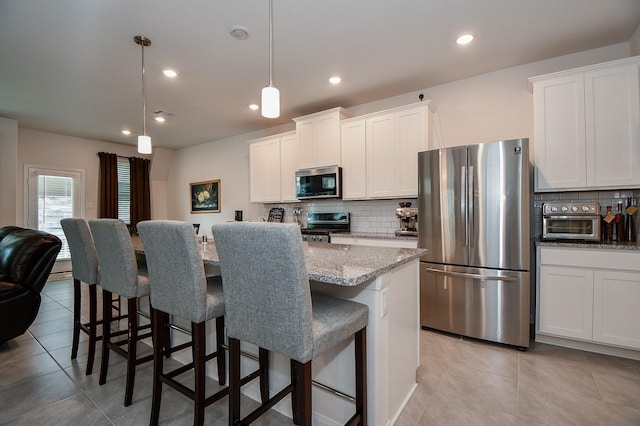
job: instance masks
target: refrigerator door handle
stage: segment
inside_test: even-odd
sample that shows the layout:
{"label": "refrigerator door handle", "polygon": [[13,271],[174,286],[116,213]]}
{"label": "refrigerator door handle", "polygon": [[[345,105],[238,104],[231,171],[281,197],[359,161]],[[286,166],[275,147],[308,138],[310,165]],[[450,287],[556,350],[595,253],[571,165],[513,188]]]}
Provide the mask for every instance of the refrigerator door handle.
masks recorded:
{"label": "refrigerator door handle", "polygon": [[423,269],[429,272],[439,273],[442,274],[474,279],[481,280],[503,281],[510,282],[518,281],[518,277],[508,276],[493,276],[478,274],[449,271],[433,268],[427,267]]}
{"label": "refrigerator door handle", "polygon": [[467,197],[466,190],[467,174],[467,170],[466,166],[461,166],[460,186],[461,202],[460,201],[461,212],[460,210],[461,215],[465,220],[465,244],[468,248],[469,244],[469,230],[467,225],[468,221],[466,216],[467,214]]}
{"label": "refrigerator door handle", "polygon": [[474,166],[469,166],[468,181],[468,216],[469,230],[468,234],[469,242],[468,247],[474,247],[475,235],[475,223],[474,200],[475,195],[474,178]]}

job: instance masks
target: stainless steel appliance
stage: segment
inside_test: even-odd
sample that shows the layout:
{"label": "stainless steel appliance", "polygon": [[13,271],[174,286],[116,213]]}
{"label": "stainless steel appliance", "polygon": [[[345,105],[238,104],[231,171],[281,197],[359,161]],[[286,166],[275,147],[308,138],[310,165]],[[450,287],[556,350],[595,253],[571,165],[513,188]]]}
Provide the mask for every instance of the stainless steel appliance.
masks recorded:
{"label": "stainless steel appliance", "polygon": [[321,242],[330,243],[330,234],[340,232],[350,232],[350,213],[346,212],[339,212],[337,213],[307,213],[307,227],[301,229],[302,236],[304,241],[313,242]]}
{"label": "stainless steel appliance", "polygon": [[418,207],[411,207],[411,202],[399,202],[400,207],[396,209],[396,215],[400,220],[400,229],[394,232],[396,236],[418,236],[417,226],[418,214]]}
{"label": "stainless steel appliance", "polygon": [[530,188],[528,139],[517,139],[428,151],[419,153],[419,198],[418,246],[429,250],[421,259],[420,282],[421,322],[423,326],[481,339],[503,343],[525,348],[529,346],[530,282],[530,231],[529,212]]}
{"label": "stainless steel appliance", "polygon": [[340,167],[335,166],[330,167],[298,170],[295,174],[296,178],[296,194],[298,199],[341,198],[341,176],[342,172]]}
{"label": "stainless steel appliance", "polygon": [[555,202],[548,202],[543,205],[543,213],[542,236],[543,240],[570,240],[593,241],[600,241],[601,237],[601,218],[600,214],[601,208],[598,202],[579,202],[557,201]]}

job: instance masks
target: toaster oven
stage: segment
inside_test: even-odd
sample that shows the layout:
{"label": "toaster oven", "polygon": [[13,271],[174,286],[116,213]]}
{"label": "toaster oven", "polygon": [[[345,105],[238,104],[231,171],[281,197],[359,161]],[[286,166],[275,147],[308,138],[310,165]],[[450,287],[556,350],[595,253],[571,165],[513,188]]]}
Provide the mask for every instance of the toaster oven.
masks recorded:
{"label": "toaster oven", "polygon": [[596,202],[551,202],[543,204],[542,240],[566,240],[589,241],[601,241],[601,226],[600,205]]}

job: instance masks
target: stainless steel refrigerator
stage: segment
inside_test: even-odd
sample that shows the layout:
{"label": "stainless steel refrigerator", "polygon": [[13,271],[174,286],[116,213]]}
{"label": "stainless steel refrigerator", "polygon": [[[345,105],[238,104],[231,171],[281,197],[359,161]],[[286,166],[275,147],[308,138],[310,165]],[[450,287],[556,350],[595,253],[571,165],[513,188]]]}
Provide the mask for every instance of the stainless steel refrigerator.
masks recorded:
{"label": "stainless steel refrigerator", "polygon": [[419,219],[419,247],[428,249],[428,253],[420,259],[420,316],[422,326],[471,337],[508,344],[523,348],[529,347],[530,273],[529,225],[530,197],[529,156],[528,139],[514,139],[474,145],[419,152],[419,193],[418,197]]}

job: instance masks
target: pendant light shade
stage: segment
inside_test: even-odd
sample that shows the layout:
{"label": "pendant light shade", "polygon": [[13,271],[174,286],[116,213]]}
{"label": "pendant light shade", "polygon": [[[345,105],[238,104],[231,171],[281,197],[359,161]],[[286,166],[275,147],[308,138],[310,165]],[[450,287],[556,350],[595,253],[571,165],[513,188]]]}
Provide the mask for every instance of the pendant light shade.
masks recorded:
{"label": "pendant light shade", "polygon": [[280,94],[278,89],[270,85],[263,88],[262,91],[262,115],[267,118],[275,118],[279,117],[280,113]]}
{"label": "pendant light shade", "polygon": [[149,136],[145,135],[139,135],[138,138],[138,152],[141,154],[151,154],[152,152],[151,138]]}
{"label": "pendant light shade", "polygon": [[142,60],[141,74],[142,78],[142,102],[143,134],[138,136],[138,153],[143,154],[152,154],[152,149],[151,138],[146,133],[146,109],[145,86],[145,70],[144,51],[144,47],[151,45],[151,40],[143,36],[134,36],[134,42],[141,46]]}
{"label": "pendant light shade", "polygon": [[262,116],[266,118],[277,118],[280,114],[280,99],[279,90],[273,86],[273,81],[272,77],[273,71],[273,19],[272,0],[269,0],[269,85],[262,89],[262,97],[261,101],[262,105],[261,110]]}

